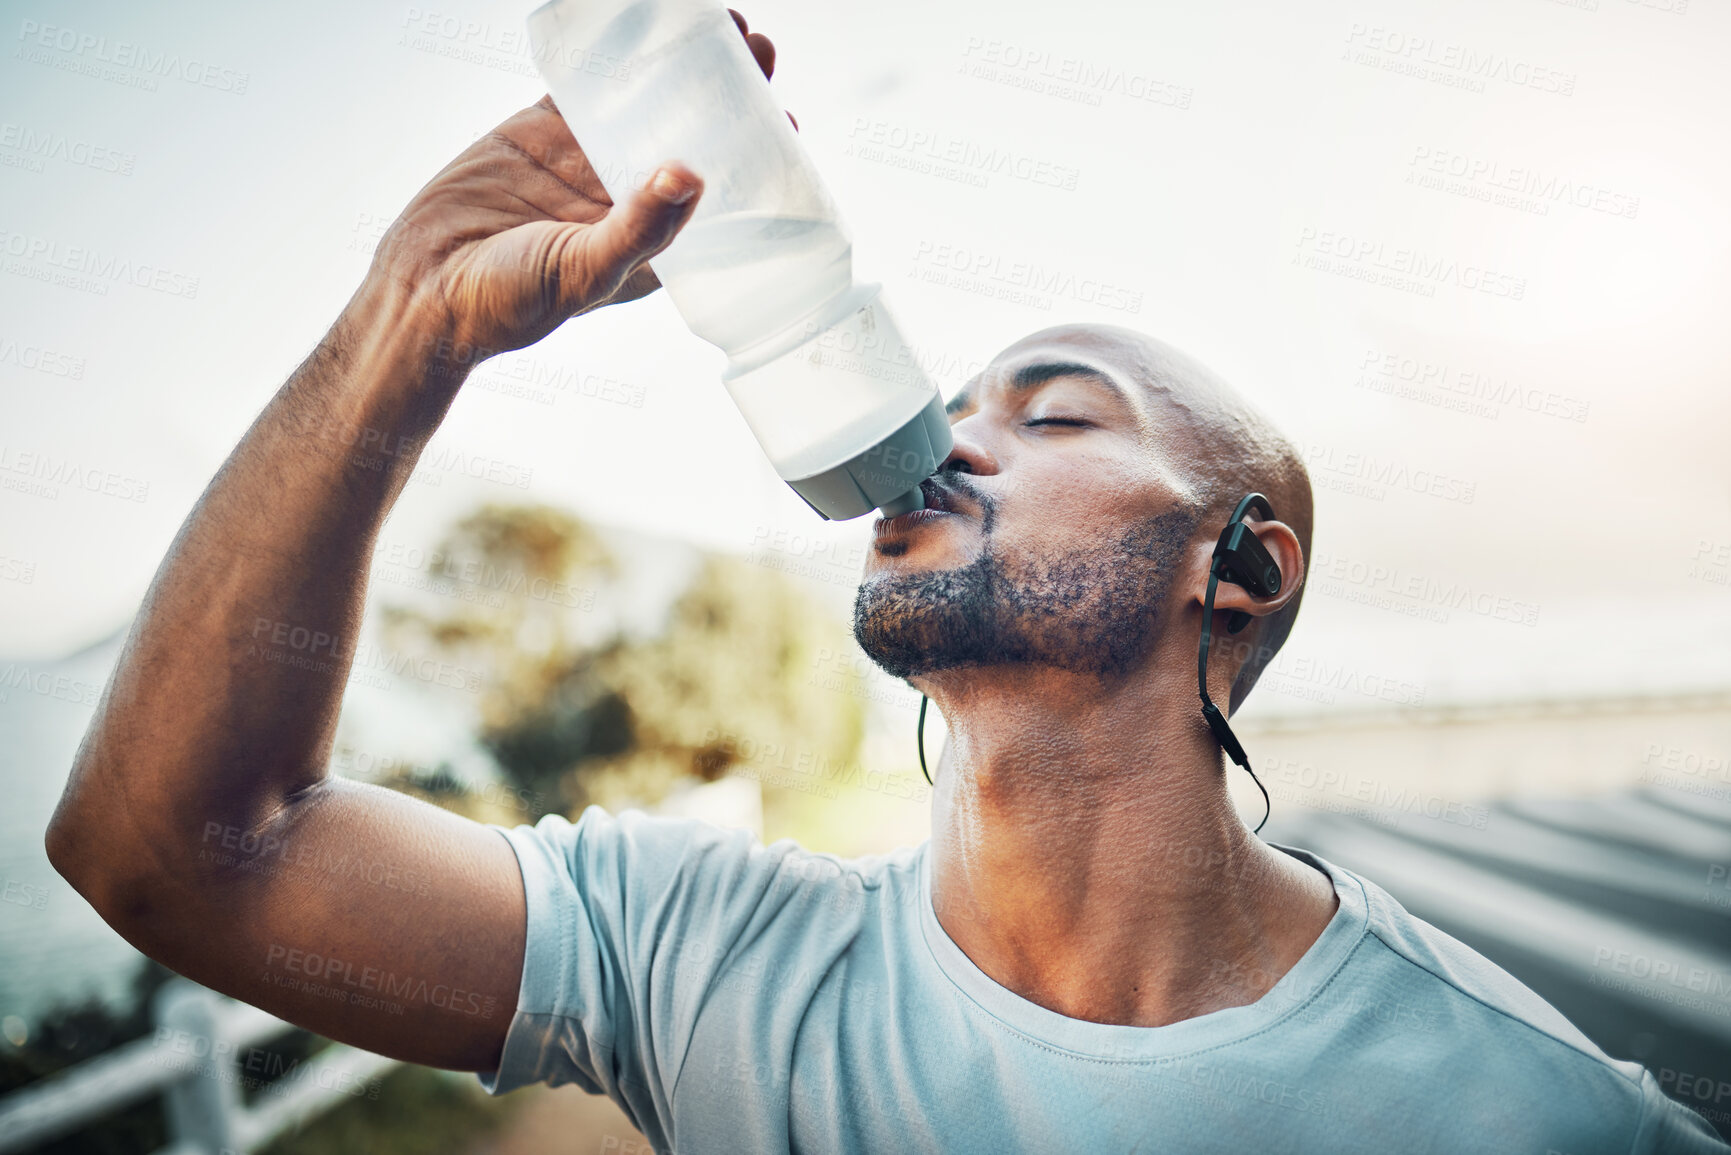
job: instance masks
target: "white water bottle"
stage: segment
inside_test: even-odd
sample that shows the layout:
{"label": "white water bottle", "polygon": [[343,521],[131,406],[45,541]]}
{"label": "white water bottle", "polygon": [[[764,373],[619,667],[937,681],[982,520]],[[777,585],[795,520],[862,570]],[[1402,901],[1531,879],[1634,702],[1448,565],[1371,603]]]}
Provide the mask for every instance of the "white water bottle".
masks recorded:
{"label": "white water bottle", "polygon": [[705,188],[691,221],[651,266],[691,331],[727,353],[723,382],[780,476],[822,516],[841,521],[881,508],[887,516],[924,506],[919,486],[946,458],[953,444],[939,391],[920,369],[882,299],[879,285],[854,282],[850,241],[823,183],[725,7],[717,0],[551,0],[529,16],[530,47],[555,102],[613,201],[620,203],[666,160],[680,160],[704,179]]}

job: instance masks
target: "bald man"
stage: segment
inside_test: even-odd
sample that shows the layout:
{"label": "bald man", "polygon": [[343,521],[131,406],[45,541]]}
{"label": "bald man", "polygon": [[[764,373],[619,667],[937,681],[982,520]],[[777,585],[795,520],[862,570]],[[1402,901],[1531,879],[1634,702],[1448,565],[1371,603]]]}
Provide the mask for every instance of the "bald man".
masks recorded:
{"label": "bald man", "polygon": [[[877,524],[854,619],[860,645],[887,670],[932,696],[950,726],[927,845],[849,862],[701,824],[597,810],[505,831],[326,771],[377,531],[464,379],[479,358],[532,344],[571,316],[653,291],[648,264],[692,214],[701,181],[671,162],[626,203],[613,205],[549,100],[542,100],[479,141],[424,187],[383,239],[369,273],[327,335],[269,403],[193,510],[148,593],[46,837],[52,863],[129,942],[177,971],[322,1034],[412,1062],[479,1073],[490,1090],[566,1082],[613,1098],[660,1152],[831,1152],[1698,1152],[1726,1150],[1636,1064],[1613,1062],[1533,993],[1348,870],[1252,836],[1229,805],[1220,751],[1197,711],[1193,673],[1211,545],[1238,498],[1261,489],[1279,516],[1249,523],[1288,579],[1274,598],[1222,584],[1213,627],[1240,611],[1252,624],[1218,649],[1208,671],[1213,697],[1236,705],[1287,634],[1298,605],[1310,528],[1309,484],[1289,445],[1217,379],[1176,351],[1125,330],[1078,326],[1042,331],[1002,353],[951,402],[955,447],[920,511]],[[255,646],[279,635],[307,640],[295,663],[262,661]],[[365,860],[378,870],[332,872],[319,864]],[[767,73],[774,51],[750,35]]]}

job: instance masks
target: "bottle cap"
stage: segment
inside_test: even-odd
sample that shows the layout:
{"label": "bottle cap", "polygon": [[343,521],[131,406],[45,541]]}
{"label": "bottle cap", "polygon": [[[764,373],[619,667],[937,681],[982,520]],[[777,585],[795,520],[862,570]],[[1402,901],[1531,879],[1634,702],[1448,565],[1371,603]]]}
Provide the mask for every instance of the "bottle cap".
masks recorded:
{"label": "bottle cap", "polygon": [[888,518],[925,508],[923,489],[918,485],[891,501],[881,505],[879,509],[883,517]]}

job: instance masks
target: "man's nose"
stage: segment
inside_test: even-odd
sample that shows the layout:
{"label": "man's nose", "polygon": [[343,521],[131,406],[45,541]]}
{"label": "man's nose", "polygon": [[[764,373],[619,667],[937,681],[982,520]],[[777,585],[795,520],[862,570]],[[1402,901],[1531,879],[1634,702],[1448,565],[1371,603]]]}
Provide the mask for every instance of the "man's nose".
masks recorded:
{"label": "man's nose", "polygon": [[997,460],[978,435],[978,430],[971,418],[952,424],[953,447],[939,468],[939,473],[963,473],[979,475],[990,475],[998,472]]}

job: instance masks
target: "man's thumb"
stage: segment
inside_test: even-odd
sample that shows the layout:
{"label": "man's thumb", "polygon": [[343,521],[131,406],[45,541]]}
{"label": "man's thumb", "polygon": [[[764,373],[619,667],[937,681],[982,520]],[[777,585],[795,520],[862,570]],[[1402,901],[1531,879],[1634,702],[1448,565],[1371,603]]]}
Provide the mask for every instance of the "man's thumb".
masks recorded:
{"label": "man's thumb", "polygon": [[667,246],[693,212],[704,183],[696,174],[680,165],[671,164],[660,167],[642,189],[633,192],[623,205],[615,205],[592,230],[587,255],[604,277],[623,280],[637,264],[651,257]]}

